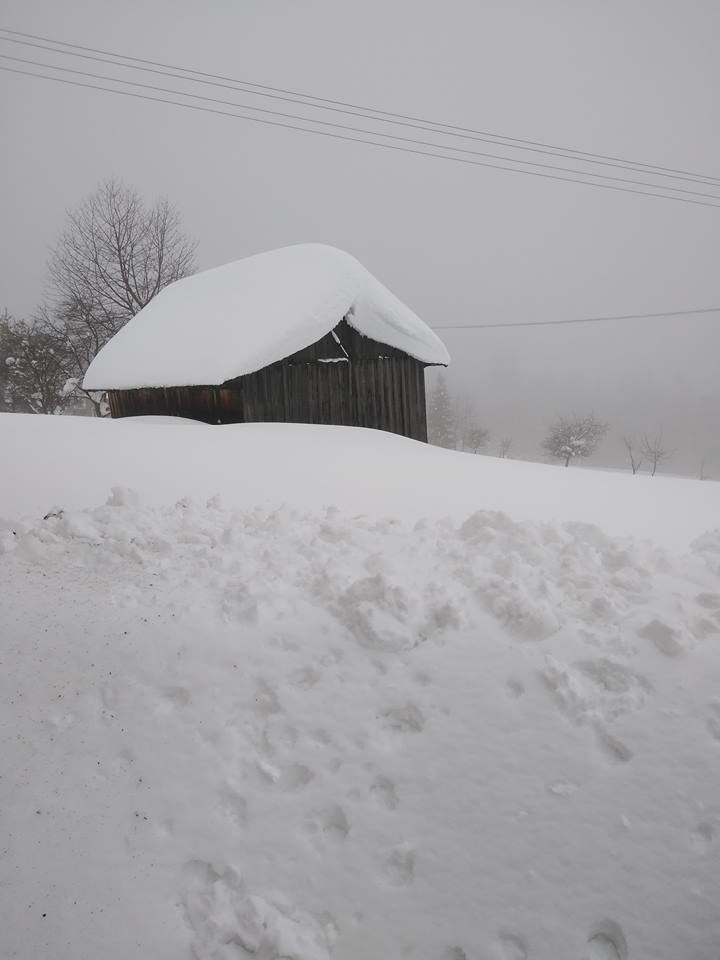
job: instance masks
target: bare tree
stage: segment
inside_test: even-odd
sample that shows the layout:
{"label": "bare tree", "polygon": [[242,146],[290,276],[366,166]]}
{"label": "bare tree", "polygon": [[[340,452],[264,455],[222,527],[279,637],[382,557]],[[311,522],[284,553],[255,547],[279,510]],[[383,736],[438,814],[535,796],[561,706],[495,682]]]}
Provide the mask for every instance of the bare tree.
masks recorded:
{"label": "bare tree", "polygon": [[571,460],[577,457],[586,458],[594,453],[607,430],[607,425],[597,420],[593,414],[581,417],[559,418],[551,425],[547,436],[541,446],[554,458],[564,461],[564,466],[568,466]]}
{"label": "bare tree", "polygon": [[[67,226],[51,255],[49,266],[52,296],[50,305],[42,310],[40,318],[45,326],[67,345],[72,364],[72,375],[79,385],[89,364],[101,347],[166,285],[193,272],[195,246],[183,235],[178,214],[165,198],[147,209],[137,192],[113,180],[105,182],[75,210],[69,213]],[[99,397],[89,395],[97,412],[101,409]]]}
{"label": "bare tree", "polygon": [[637,474],[638,471],[643,462],[642,453],[642,449],[638,450],[636,441],[633,437],[623,436],[623,443],[627,452],[633,475]]}
{"label": "bare tree", "polygon": [[500,458],[508,458],[509,454],[512,444],[512,439],[508,437],[503,437],[500,441],[498,450],[498,454]]}
{"label": "bare tree", "polygon": [[651,476],[655,476],[659,465],[665,461],[671,456],[671,452],[663,447],[663,439],[662,430],[654,436],[652,438],[645,434],[642,439],[641,450],[642,454],[648,461],[651,468]]}
{"label": "bare tree", "polygon": [[479,453],[480,449],[486,446],[490,437],[490,433],[488,429],[478,426],[467,427],[463,436],[463,446],[465,450],[468,450],[475,454]]}

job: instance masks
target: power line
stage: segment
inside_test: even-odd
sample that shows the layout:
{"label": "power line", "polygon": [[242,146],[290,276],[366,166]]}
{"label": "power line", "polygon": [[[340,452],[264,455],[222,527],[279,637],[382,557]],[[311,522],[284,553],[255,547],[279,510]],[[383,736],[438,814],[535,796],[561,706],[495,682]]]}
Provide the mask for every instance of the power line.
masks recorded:
{"label": "power line", "polygon": [[378,136],[409,144],[440,150],[448,150],[459,153],[566,173],[576,174],[584,177],[589,176],[615,182],[666,190],[691,196],[720,201],[720,196],[682,188],[660,185],[652,182],[635,180],[623,177],[579,171],[571,168],[531,161],[520,160],[516,158],[457,147],[429,141],[410,138],[312,118],[229,101],[150,84],[103,75],[0,53],[0,58],[33,66],[50,69],[88,78],[123,84],[160,93],[189,97],[201,101],[244,110],[251,110],[278,117],[295,120],[373,137]]}
{"label": "power line", "polygon": [[649,313],[579,318],[539,321],[524,321],[504,323],[441,325],[433,325],[432,330],[468,330],[519,327],[535,327],[555,325],[598,323],[610,321],[617,321],[698,315],[720,312],[720,307],[705,308]]}
{"label": "power line", "polygon": [[[515,149],[563,156],[579,161],[609,166],[628,165],[621,168],[641,172],[656,172],[652,175],[697,181],[706,181],[708,186],[720,182],[720,178],[679,169],[559,146],[532,140],[517,138],[383,110],[328,98],[318,97],[283,88],[236,79],[152,60],[115,53],[101,49],[0,27],[0,32],[13,35],[2,39],[11,42],[48,49],[55,53],[66,54],[70,51],[44,47],[29,41],[41,41],[84,53],[72,53],[68,55],[94,59],[101,58],[87,56],[88,53],[117,58],[143,65],[140,69],[146,70],[150,67],[178,71],[203,79],[192,81],[222,86],[227,83],[236,85],[230,89],[253,88],[244,92],[262,91],[255,95],[287,100],[316,108],[361,116],[380,122],[392,123],[404,126],[427,125],[419,127],[427,132],[442,133],[447,130],[451,136],[479,140]],[[129,65],[115,61],[100,60],[130,69]],[[187,75],[178,79],[193,80]]]}
{"label": "power line", "polygon": [[[534,146],[516,146],[523,141],[512,142],[512,138],[501,138],[490,135],[476,136],[452,131],[459,128],[450,128],[444,124],[429,126],[423,125],[432,121],[413,123],[387,119],[370,108],[363,108],[365,112],[330,107],[301,98],[308,96],[300,94],[285,96],[248,89],[254,85],[244,81],[231,81],[227,83],[187,76],[195,71],[180,67],[170,67],[167,71],[146,66],[137,67],[116,58],[135,60],[122,54],[111,54],[100,56],[73,52],[44,44],[0,36],[0,40],[50,52],[57,55],[74,57],[132,70],[138,70],[187,82],[207,85],[291,103],[313,109],[323,109],[370,120],[466,140],[491,144],[552,157],[560,157],[574,161],[624,170],[709,186],[720,185],[720,179],[682,171],[668,172],[650,172],[665,169],[629,161],[598,159],[588,159],[575,151],[557,147],[541,148]],[[28,63],[36,62],[2,54],[6,58]],[[48,64],[37,64],[59,70],[69,69]],[[514,158],[508,158],[511,162],[528,163]],[[443,144],[440,149],[458,149]],[[263,107],[246,107],[263,112]],[[602,175],[587,171],[587,175],[598,176]],[[49,41],[60,45],[63,41]],[[170,72],[170,70],[181,71],[185,73]],[[319,120],[312,120],[317,123],[325,123]],[[437,127],[448,128],[450,132]],[[275,111],[264,110],[270,114]],[[385,135],[377,131],[377,135]],[[151,63],[155,61],[141,61]],[[600,155],[586,155],[591,157]]]}
{"label": "power line", "polygon": [[[478,166],[563,182],[573,183],[642,196],[716,208],[720,206],[720,198],[712,195],[702,195],[719,201],[715,203],[659,192],[663,188],[653,184],[655,191],[641,190],[583,179],[579,171],[577,177],[569,177],[529,170],[525,170],[494,163],[420,150],[409,147],[356,137],[279,121],[230,112],[200,105],[87,83],[0,65],[1,71],[42,79],[66,85],[105,92],[146,101],[166,104],[203,112],[326,137],[351,142],[359,143],[440,160],[448,160],[467,165]],[[180,96],[197,96],[177,91],[172,91]],[[128,81],[109,79],[114,83],[124,83]],[[388,136],[383,134],[370,133],[371,136]],[[310,123],[316,121],[301,118]]]}

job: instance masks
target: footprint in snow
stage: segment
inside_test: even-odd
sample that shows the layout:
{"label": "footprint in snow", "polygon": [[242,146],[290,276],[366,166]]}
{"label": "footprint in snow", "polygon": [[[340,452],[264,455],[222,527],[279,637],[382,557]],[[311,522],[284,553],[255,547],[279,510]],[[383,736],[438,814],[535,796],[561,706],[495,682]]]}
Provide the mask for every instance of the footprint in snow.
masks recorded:
{"label": "footprint in snow", "polygon": [[700,854],[705,854],[713,842],[714,836],[714,827],[712,822],[705,821],[698,824],[692,833],[691,838],[692,845],[696,852]]}
{"label": "footprint in snow", "polygon": [[578,670],[598,687],[609,694],[621,695],[633,693],[652,692],[653,688],[649,680],[641,674],[615,660],[603,657],[596,660],[590,660],[578,661],[575,665]]}
{"label": "footprint in snow", "polygon": [[219,798],[220,802],[220,809],[227,820],[236,828],[244,828],[247,824],[247,802],[244,797],[229,787],[224,787],[220,792]]}
{"label": "footprint in snow", "polygon": [[278,767],[266,760],[259,758],[255,762],[255,767],[259,775],[266,783],[275,785],[284,792],[293,792],[301,789],[309,783],[314,777],[313,771],[305,765],[294,763],[285,768]]}
{"label": "footprint in snow", "polygon": [[622,929],[618,923],[609,919],[603,919],[596,924],[591,931],[582,960],[628,960],[629,953],[626,939]]}
{"label": "footprint in snow", "polygon": [[690,627],[690,631],[696,640],[704,640],[708,637],[720,633],[720,620],[716,622],[705,617],[701,617],[693,621]]}
{"label": "footprint in snow", "polygon": [[347,838],[351,825],[343,808],[338,804],[333,804],[323,809],[312,811],[306,816],[306,830],[319,839],[337,842],[342,842]]}
{"label": "footprint in snow", "polygon": [[509,696],[514,699],[519,699],[525,692],[525,685],[519,680],[511,677],[506,683],[506,690]]}
{"label": "footprint in snow", "polygon": [[695,598],[698,605],[707,610],[716,611],[720,611],[720,594],[718,593],[703,592],[698,594]]}
{"label": "footprint in snow", "polygon": [[420,709],[409,700],[405,705],[387,709],[382,714],[386,726],[393,731],[402,732],[421,732],[424,726],[425,719]]}
{"label": "footprint in snow", "polygon": [[551,696],[563,714],[576,724],[592,723],[599,745],[612,760],[623,762],[629,761],[633,755],[630,748],[611,734],[606,725],[625,713],[642,707],[648,693],[653,688],[647,679],[620,663],[606,658],[590,661],[580,661],[571,666],[562,663],[548,655],[541,677]]}
{"label": "footprint in snow", "polygon": [[307,785],[314,777],[313,770],[302,764],[292,764],[283,771],[277,781],[279,788],[286,792],[293,792],[301,789]]}
{"label": "footprint in snow", "polygon": [[333,744],[333,739],[330,733],[325,728],[316,728],[310,735],[310,739],[317,744],[324,746],[329,746]]}
{"label": "footprint in snow", "polygon": [[624,763],[630,761],[633,756],[632,750],[624,743],[609,733],[610,732],[599,723],[595,723],[595,730],[598,742],[601,747],[612,761]]}
{"label": "footprint in snow", "polygon": [[184,709],[188,707],[192,701],[192,696],[190,691],[186,688],[179,685],[167,686],[161,689],[155,709],[155,714],[160,716],[167,715]]}
{"label": "footprint in snow", "polygon": [[707,728],[710,734],[716,741],[720,742],[720,698],[716,698],[710,705],[710,715],[706,721]]}
{"label": "footprint in snow", "polygon": [[261,738],[261,745],[263,750],[268,756],[273,756],[280,752],[293,748],[297,744],[298,734],[297,729],[280,715],[276,714],[269,717],[262,729]]}
{"label": "footprint in snow", "polygon": [[685,652],[686,646],[681,633],[664,622],[654,618],[637,631],[639,636],[652,642],[658,651],[668,657],[678,657]]}
{"label": "footprint in snow", "polygon": [[395,786],[392,780],[379,774],[374,780],[370,788],[370,793],[373,800],[379,805],[389,810],[393,810],[397,808],[399,803]]}
{"label": "footprint in snow", "polygon": [[257,715],[265,717],[281,712],[281,708],[276,691],[265,681],[261,679],[258,681],[255,694],[253,709]]}
{"label": "footprint in snow", "polygon": [[322,672],[314,667],[310,666],[306,666],[297,670],[290,676],[289,680],[292,685],[304,690],[310,689],[316,685],[320,680],[322,676]]}
{"label": "footprint in snow", "polygon": [[499,953],[501,960],[527,960],[528,956],[528,946],[526,938],[522,935],[517,933],[503,932],[498,937]]}
{"label": "footprint in snow", "polygon": [[384,873],[387,880],[394,886],[409,886],[414,880],[416,854],[413,848],[406,845],[402,845],[394,849],[387,857],[384,864]]}

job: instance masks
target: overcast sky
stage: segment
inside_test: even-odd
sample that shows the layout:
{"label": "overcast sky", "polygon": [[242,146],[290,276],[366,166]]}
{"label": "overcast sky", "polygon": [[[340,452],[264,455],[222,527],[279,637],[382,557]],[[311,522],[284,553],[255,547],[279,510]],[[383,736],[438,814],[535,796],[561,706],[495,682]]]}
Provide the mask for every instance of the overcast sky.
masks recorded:
{"label": "overcast sky", "polygon": [[[720,306],[720,210],[425,158],[0,72],[0,125],[2,136],[0,304],[20,316],[42,301],[47,250],[64,224],[65,213],[107,176],[119,177],[151,201],[164,194],[179,208],[187,233],[196,238],[201,268],[285,244],[311,240],[332,243],[351,252],[431,325],[557,319]],[[720,4],[715,0],[453,0],[446,2],[360,0],[192,2],[188,0],[63,0],[2,0],[0,26],[237,78],[516,137],[720,176],[720,126],[718,119]],[[720,479],[720,313],[708,316],[597,325],[443,333],[453,359],[448,383],[476,395],[482,420],[494,434],[515,436],[517,453],[538,458],[543,426],[555,413],[592,410],[612,424],[601,460],[616,463],[623,431],[664,429],[678,470],[694,471],[705,455]],[[50,61],[53,56],[0,42],[0,52]],[[243,101],[243,95],[208,89],[204,93]],[[100,64],[76,64],[77,69],[113,72]]]}

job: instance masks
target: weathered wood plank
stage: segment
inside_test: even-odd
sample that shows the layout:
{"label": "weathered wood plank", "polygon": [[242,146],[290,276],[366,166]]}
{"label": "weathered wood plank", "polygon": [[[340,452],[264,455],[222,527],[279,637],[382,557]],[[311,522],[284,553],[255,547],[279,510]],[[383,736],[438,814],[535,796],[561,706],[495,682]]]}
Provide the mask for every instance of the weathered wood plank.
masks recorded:
{"label": "weathered wood plank", "polygon": [[354,425],[386,430],[421,440],[427,440],[424,365],[399,351],[378,355],[374,344],[345,324],[342,334],[344,348],[361,358],[328,363],[317,360],[276,364],[220,385],[137,389],[109,392],[111,415],[117,417],[153,414],[187,417],[211,423],[279,421]]}

